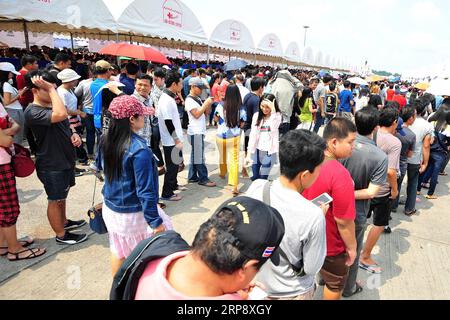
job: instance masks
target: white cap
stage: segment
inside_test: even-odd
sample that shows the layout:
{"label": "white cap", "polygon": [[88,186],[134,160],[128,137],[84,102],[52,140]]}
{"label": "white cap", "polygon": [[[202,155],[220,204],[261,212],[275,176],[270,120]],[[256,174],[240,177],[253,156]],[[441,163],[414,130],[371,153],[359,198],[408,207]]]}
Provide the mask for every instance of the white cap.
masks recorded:
{"label": "white cap", "polygon": [[16,71],[14,65],[8,62],[1,62],[0,65],[0,70],[3,71],[10,72],[16,75],[20,75],[20,73]]}
{"label": "white cap", "polygon": [[63,71],[59,72],[57,76],[60,81],[61,79],[62,83],[67,83],[72,81],[77,80],[81,78],[74,70],[70,69],[64,69]]}

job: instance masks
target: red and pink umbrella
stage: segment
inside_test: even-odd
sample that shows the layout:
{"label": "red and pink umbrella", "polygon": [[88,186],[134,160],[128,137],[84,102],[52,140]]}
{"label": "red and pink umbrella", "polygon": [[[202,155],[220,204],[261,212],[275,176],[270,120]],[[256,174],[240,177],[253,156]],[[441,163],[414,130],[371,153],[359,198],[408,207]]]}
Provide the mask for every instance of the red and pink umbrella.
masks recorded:
{"label": "red and pink umbrella", "polygon": [[117,56],[124,56],[140,60],[147,61],[151,61],[152,63],[156,63],[170,65],[171,63],[162,53],[154,49],[126,43],[114,43],[106,46],[99,51],[100,54],[103,54]]}

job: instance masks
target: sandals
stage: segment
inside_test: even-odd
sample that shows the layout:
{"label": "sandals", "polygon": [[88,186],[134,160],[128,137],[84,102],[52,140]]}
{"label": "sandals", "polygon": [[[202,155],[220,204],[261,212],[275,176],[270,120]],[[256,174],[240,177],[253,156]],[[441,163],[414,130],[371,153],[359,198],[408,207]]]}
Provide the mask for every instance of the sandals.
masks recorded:
{"label": "sandals", "polygon": [[345,298],[349,298],[357,294],[362,292],[363,291],[363,287],[360,284],[356,283],[356,288],[354,292],[350,294],[346,294],[344,293],[341,295]]}
{"label": "sandals", "polygon": [[[12,258],[8,257],[8,260],[12,262],[15,261],[19,261],[28,260],[40,257],[46,253],[46,251],[45,249],[35,248],[31,248],[15,253],[8,252],[8,255],[10,255],[14,257]],[[20,257],[21,253],[22,254],[28,252],[29,252],[29,255],[25,257]]]}
{"label": "sandals", "polygon": [[405,211],[405,215],[409,217],[410,217],[416,214],[417,213],[417,209],[412,210],[414,211],[408,212]]}
{"label": "sandals", "polygon": [[161,202],[158,203],[159,208],[163,210],[166,209],[167,205]]}
{"label": "sandals", "polygon": [[380,274],[382,273],[382,269],[376,264],[372,265],[367,265],[361,262],[359,264],[359,268],[360,268],[367,271],[368,272],[374,274]]}
{"label": "sandals", "polygon": [[[34,244],[34,239],[33,239],[30,237],[26,237],[18,241],[22,246],[22,247],[26,248]],[[1,254],[0,255],[1,256],[7,256],[8,252],[8,247],[0,247],[0,250],[6,250],[6,252]]]}
{"label": "sandals", "polygon": [[429,200],[438,200],[438,197],[433,195],[426,195],[425,198]]}

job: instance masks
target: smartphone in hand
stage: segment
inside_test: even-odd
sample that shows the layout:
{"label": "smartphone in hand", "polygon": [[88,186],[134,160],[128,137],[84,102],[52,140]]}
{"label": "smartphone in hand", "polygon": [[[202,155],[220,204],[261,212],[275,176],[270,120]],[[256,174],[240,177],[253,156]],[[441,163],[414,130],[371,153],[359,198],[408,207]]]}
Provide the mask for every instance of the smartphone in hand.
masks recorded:
{"label": "smartphone in hand", "polygon": [[322,205],[327,205],[333,202],[333,199],[329,194],[325,193],[320,196],[310,201],[313,203],[317,206],[319,207]]}

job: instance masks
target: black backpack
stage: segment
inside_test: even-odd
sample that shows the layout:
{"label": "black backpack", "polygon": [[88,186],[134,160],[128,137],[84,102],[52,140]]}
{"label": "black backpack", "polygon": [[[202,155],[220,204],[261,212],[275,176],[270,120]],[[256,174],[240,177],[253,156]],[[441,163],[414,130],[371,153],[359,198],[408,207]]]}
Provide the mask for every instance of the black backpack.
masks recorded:
{"label": "black backpack", "polygon": [[171,255],[178,252],[190,250],[190,247],[184,239],[179,234],[174,231],[166,231],[143,241],[138,245],[124,262],[120,269],[114,278],[110,294],[110,300],[134,300],[140,279],[147,266],[151,261]]}
{"label": "black backpack", "polygon": [[326,100],[326,112],[329,113],[333,113],[333,114],[337,112],[337,98],[336,94],[332,93],[328,93],[325,98]]}

